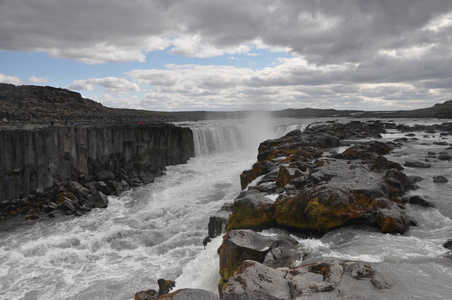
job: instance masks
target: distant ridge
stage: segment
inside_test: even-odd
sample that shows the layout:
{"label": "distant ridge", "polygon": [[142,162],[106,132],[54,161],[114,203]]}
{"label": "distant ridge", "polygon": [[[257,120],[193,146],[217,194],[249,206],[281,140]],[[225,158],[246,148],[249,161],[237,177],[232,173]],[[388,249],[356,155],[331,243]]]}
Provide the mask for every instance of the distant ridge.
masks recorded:
{"label": "distant ridge", "polygon": [[[68,121],[73,122],[112,122],[147,121],[158,122],[167,121],[171,122],[178,121],[189,121],[213,119],[240,118],[244,117],[250,112],[246,111],[226,112],[217,111],[215,112],[203,111],[169,112],[164,112],[128,109],[119,109],[106,107],[99,103],[83,97],[78,93],[66,89],[47,86],[39,86],[27,85],[17,86],[10,84],[0,83],[0,121],[4,120],[24,122],[47,122],[51,121],[60,122]],[[441,104],[437,104],[432,107],[407,111],[370,112],[355,110],[316,109],[309,108],[297,109],[288,109],[270,112],[275,117],[309,118],[316,117],[344,117],[385,118],[452,118],[452,99]]]}

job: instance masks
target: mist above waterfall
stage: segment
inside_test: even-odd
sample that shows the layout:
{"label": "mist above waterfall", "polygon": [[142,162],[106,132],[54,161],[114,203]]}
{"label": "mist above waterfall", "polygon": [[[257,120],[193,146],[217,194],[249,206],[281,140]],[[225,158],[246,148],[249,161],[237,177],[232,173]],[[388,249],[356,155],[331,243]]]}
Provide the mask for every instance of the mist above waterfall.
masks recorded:
{"label": "mist above waterfall", "polygon": [[247,151],[254,151],[256,154],[260,143],[265,140],[277,137],[275,131],[274,124],[274,120],[269,112],[265,111],[250,111],[246,118],[244,122],[244,136],[245,134],[244,149]]}

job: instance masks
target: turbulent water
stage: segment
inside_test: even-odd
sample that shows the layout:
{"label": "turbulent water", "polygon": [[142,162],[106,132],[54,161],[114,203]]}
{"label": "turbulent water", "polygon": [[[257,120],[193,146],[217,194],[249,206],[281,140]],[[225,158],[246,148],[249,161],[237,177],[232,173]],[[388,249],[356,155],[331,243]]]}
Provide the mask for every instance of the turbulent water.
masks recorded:
{"label": "turbulent water", "polygon": [[[155,183],[126,192],[119,197],[110,197],[109,208],[97,209],[82,217],[42,218],[36,221],[11,220],[0,225],[0,299],[132,299],[135,292],[152,288],[157,289],[156,282],[159,278],[176,280],[176,287],[198,287],[216,292],[216,285],[219,279],[216,250],[221,243],[221,238],[216,238],[204,249],[202,241],[207,234],[208,218],[225,203],[234,199],[240,191],[239,174],[255,162],[259,142],[285,133],[291,130],[303,128],[315,120],[278,120],[273,123],[264,123],[265,118],[261,116],[248,122],[226,120],[181,124],[193,128],[197,155],[184,165],[168,167],[166,175],[156,179]],[[451,162],[432,162],[432,169],[405,169],[406,174],[423,176],[424,180],[418,183],[420,189],[412,192],[435,204],[435,208],[424,208],[408,204],[407,211],[419,223],[403,236],[377,233],[374,229],[345,228],[333,231],[318,239],[298,239],[303,250],[309,252],[308,258],[331,257],[376,263],[374,267],[386,276],[393,284],[392,288],[383,292],[370,288],[368,293],[378,299],[450,299],[452,294],[452,261],[439,257],[447,251],[441,246],[447,239],[452,238],[452,226],[451,183],[437,184],[431,179],[435,174],[452,178]],[[424,158],[428,151],[442,152],[445,147],[432,144],[442,139],[439,135],[416,133],[418,140],[394,151],[388,158],[403,164],[406,160]],[[382,138],[388,141],[404,135],[397,132],[390,132]]]}

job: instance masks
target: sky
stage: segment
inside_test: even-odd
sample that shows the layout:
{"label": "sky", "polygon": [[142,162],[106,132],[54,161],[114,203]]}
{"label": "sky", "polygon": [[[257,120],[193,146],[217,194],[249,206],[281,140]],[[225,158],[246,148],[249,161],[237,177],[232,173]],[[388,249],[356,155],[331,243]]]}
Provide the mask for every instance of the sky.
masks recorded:
{"label": "sky", "polygon": [[452,99],[452,0],[286,0],[42,0],[0,0],[0,82],[18,85],[46,85],[70,89],[109,107],[167,111],[216,110],[224,111],[253,109],[274,110],[290,108],[321,108],[369,110],[401,110],[427,107]]}

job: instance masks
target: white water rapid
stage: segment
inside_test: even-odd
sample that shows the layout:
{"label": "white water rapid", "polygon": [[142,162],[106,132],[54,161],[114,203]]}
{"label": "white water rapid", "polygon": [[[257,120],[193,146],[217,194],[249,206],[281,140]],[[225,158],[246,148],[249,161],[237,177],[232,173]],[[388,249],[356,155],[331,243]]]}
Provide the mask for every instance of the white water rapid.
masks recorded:
{"label": "white water rapid", "polygon": [[[217,292],[218,274],[218,259],[216,253],[222,238],[216,238],[204,249],[202,241],[207,235],[207,220],[225,203],[234,199],[240,191],[239,175],[256,161],[258,142],[305,126],[317,120],[277,120],[274,124],[266,122],[262,116],[250,121],[225,120],[187,123],[181,125],[193,127],[197,155],[186,164],[168,167],[165,176],[160,177],[153,183],[124,193],[119,197],[111,197],[108,208],[95,210],[81,217],[72,216],[49,219],[44,216],[39,221],[27,221],[17,218],[0,224],[0,299],[133,299],[134,293],[142,290],[157,289],[157,279],[162,278],[176,280],[176,288],[195,287]],[[439,257],[447,251],[441,246],[447,239],[452,238],[452,208],[451,204],[452,183],[436,184],[430,179],[435,175],[443,175],[452,180],[452,162],[433,162],[431,170],[405,168],[407,175],[421,175],[425,180],[417,184],[421,187],[411,193],[421,195],[434,204],[436,208],[424,208],[408,204],[407,211],[419,223],[403,236],[382,234],[371,228],[366,229],[349,227],[333,231],[318,239],[298,239],[303,249],[311,253],[308,257],[331,257],[376,263],[374,267],[386,276],[393,285],[391,289],[383,291],[371,290],[362,292],[379,299],[450,299],[452,294],[452,261]],[[403,163],[407,158],[422,157],[429,151],[441,151],[444,147],[431,145],[435,141],[441,141],[439,135],[415,133],[419,140],[395,151],[388,158]],[[384,141],[404,135],[395,132],[383,136]]]}

